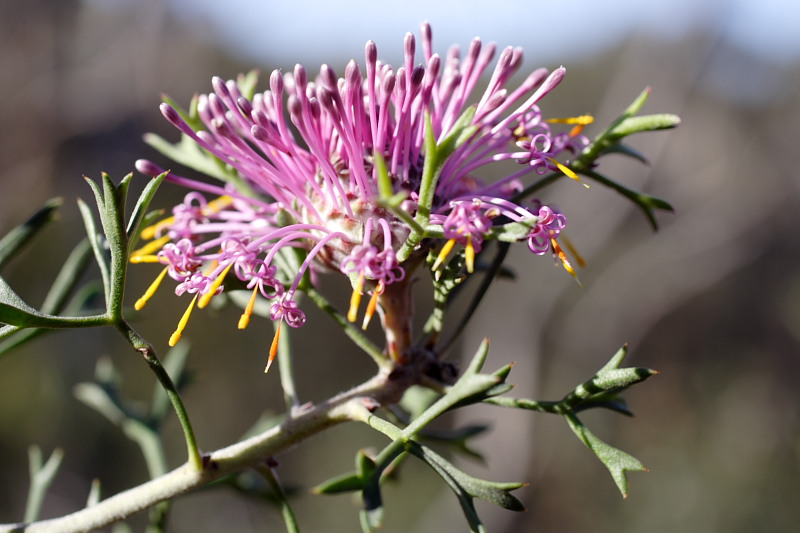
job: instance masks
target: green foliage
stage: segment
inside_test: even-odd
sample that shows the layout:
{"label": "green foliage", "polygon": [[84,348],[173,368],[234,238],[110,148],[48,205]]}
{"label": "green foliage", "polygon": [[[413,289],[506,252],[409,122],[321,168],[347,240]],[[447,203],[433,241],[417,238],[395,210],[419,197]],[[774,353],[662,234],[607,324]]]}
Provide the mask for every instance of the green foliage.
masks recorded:
{"label": "green foliage", "polygon": [[658,372],[650,369],[637,367],[619,368],[627,354],[627,346],[623,346],[592,378],[581,384],[559,401],[539,401],[528,399],[506,398],[491,398],[485,401],[495,405],[557,414],[563,416],[574,433],[603,463],[608,469],[622,495],[626,497],[628,493],[628,486],[625,472],[645,470],[644,466],[635,458],[605,443],[588,430],[578,418],[575,413],[589,408],[604,407],[626,415],[630,415],[624,400],[618,395],[628,388],[649,378]]}
{"label": "green foliage", "polygon": [[[126,217],[131,174],[116,184],[105,173],[99,183],[87,179],[94,196],[96,212],[83,202],[78,202],[87,236],[67,258],[40,308],[29,305],[0,276],[0,354],[50,328],[113,326],[140,355],[158,380],[148,409],[143,411],[120,394],[121,377],[109,359],[99,360],[94,382],[77,385],[75,396],[109,420],[140,447],[152,478],[170,479],[160,430],[172,406],[182,426],[189,460],[181,475],[195,480],[164,497],[168,498],[212,482],[277,504],[289,533],[301,530],[289,503],[291,493],[280,483],[271,453],[284,450],[340,421],[361,421],[390,440],[375,456],[361,449],[356,453],[354,470],[319,484],[315,490],[322,494],[360,492],[362,529],[369,533],[380,527],[384,517],[383,484],[412,456],[430,467],[455,494],[471,532],[486,532],[473,501],[478,498],[515,512],[525,509],[512,492],[526,485],[520,482],[496,482],[474,477],[456,466],[434,447],[481,459],[471,440],[486,430],[481,424],[436,431],[429,426],[447,412],[479,404],[561,415],[575,434],[605,465],[623,496],[628,494],[627,472],[645,469],[636,458],[601,441],[576,415],[590,408],[605,408],[630,416],[622,392],[657,373],[651,369],[621,366],[628,350],[624,346],[593,376],[555,402],[505,396],[513,389],[506,381],[513,367],[506,365],[493,372],[483,372],[489,351],[489,341],[485,339],[461,374],[441,358],[467,326],[494,280],[507,274],[504,265],[510,243],[527,239],[532,223],[514,221],[495,225],[486,237],[488,242],[475,262],[476,276],[465,276],[466,257],[463,249],[441,264],[428,239],[444,237],[444,227],[430,223],[437,181],[447,158],[475,135],[475,105],[464,112],[446,138],[436,139],[430,116],[425,117],[425,152],[416,214],[402,209],[407,192],[394,193],[382,153],[373,154],[381,206],[409,226],[409,236],[396,255],[401,263],[417,251],[428,251],[427,266],[436,269],[431,278],[433,309],[418,340],[396,359],[383,350],[311,285],[309,271],[297,288],[340,326],[344,333],[378,365],[377,377],[318,405],[302,404],[294,383],[288,334],[282,334],[277,349],[287,413],[267,420],[222,453],[202,456],[179,392],[188,382],[188,345],[181,344],[169,353],[163,366],[152,346],[131,328],[124,315],[123,299],[129,255],[139,238],[140,228],[153,218],[147,209],[167,172],[149,181]],[[571,163],[570,169],[623,195],[637,205],[656,229],[656,211],[673,209],[666,201],[630,189],[597,172],[598,158],[616,152],[645,162],[640,154],[622,142],[631,134],[675,127],[680,120],[672,114],[638,115],[650,91],[645,91]],[[146,140],[171,159],[236,187],[241,194],[254,194],[235,171],[184,134],[175,145],[151,134]],[[0,268],[31,242],[52,219],[59,202],[54,200],[0,240]],[[26,521],[36,520],[43,496],[61,461],[58,451],[43,466],[40,451],[31,451],[32,485]],[[469,302],[461,305],[449,339],[440,340],[457,294],[474,278],[480,281]],[[272,259],[285,279],[307,259],[307,250],[282,250]],[[170,503],[152,498],[150,531],[163,531]],[[193,129],[202,129],[195,98],[188,111],[165,99]],[[102,286],[95,282],[80,285],[92,254],[99,269]],[[105,309],[99,314],[87,314],[86,301],[102,291]],[[249,97],[255,92],[256,75],[252,73],[238,80],[240,91]],[[564,176],[561,172],[546,177],[519,194],[524,197]],[[93,486],[88,502],[102,507],[99,483]],[[230,301],[246,302],[250,295],[234,291],[227,294]],[[277,220],[291,223],[289,212],[278,212]],[[255,312],[268,315],[266,303],[260,303]],[[408,267],[409,273],[423,263],[421,257]],[[140,510],[134,500],[127,514]]]}

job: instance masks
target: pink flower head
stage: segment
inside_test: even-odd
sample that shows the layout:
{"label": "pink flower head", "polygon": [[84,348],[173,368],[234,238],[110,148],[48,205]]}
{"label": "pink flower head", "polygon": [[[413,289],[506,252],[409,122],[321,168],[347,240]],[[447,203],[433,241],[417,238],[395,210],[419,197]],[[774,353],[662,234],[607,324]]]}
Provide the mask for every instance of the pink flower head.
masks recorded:
{"label": "pink flower head", "polygon": [[[363,66],[350,60],[340,78],[328,64],[312,79],[301,64],[288,73],[273,71],[265,92],[250,95],[236,82],[213,78],[213,92],[197,97],[197,121],[203,125],[195,130],[170,104],[161,104],[162,113],[177,129],[238,176],[226,186],[211,185],[169,173],[167,180],[193,189],[171,218],[156,225],[153,236],[169,239],[157,256],[185,291],[200,293],[199,307],[221,288],[222,276],[233,275],[254,292],[246,313],[251,312],[256,293],[272,300],[270,317],[296,327],[306,320],[293,298],[303,279],[315,280],[320,273],[332,270],[350,275],[356,292],[374,284],[376,295],[406,277],[406,261],[437,246],[436,234],[466,248],[468,268],[497,221],[530,223],[529,248],[540,254],[547,239],[557,237],[567,219],[544,206],[534,213],[512,200],[525,178],[554,168],[554,160],[564,151],[573,152],[587,143],[582,136],[553,134],[537,103],[563,80],[565,68],[535,70],[515,87],[510,82],[522,65],[522,49],[510,47],[500,50],[475,38],[463,56],[455,46],[443,57],[434,53],[430,26],[422,26],[421,58],[413,34],[405,35],[403,63],[395,68],[378,60],[376,43],[367,42]],[[424,173],[430,138],[439,146],[449,146],[446,157],[439,164],[434,182]],[[502,161],[517,162],[518,168],[495,182],[485,182],[477,175],[485,166]],[[162,170],[147,160],[136,163],[143,173],[156,174]],[[204,285],[192,277],[203,264],[209,282]],[[476,91],[484,74],[490,75],[484,92]],[[388,197],[400,198],[392,209],[385,206]],[[207,202],[201,192],[219,197]]]}

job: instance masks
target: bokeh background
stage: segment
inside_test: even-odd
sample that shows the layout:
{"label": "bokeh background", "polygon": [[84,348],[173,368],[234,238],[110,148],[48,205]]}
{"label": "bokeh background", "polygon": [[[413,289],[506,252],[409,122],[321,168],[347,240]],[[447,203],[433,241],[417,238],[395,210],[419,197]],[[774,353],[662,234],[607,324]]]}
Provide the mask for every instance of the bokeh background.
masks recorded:
{"label": "bokeh background", "polygon": [[[90,196],[81,175],[122,177],[141,156],[167,163],[140,140],[148,130],[176,138],[157,110],[162,91],[185,103],[195,92],[208,92],[213,74],[228,78],[255,67],[266,73],[302,62],[312,71],[324,61],[341,70],[350,57],[361,59],[365,40],[376,40],[382,58],[397,64],[404,34],[429,19],[439,53],[455,42],[465,47],[473,36],[526,48],[525,73],[539,66],[567,66],[567,80],[542,103],[551,117],[590,113],[606,124],[647,85],[654,89],[644,112],[673,112],[684,118],[680,129],[636,138],[632,144],[650,157],[650,166],[610,157],[602,168],[625,184],[671,201],[676,213],[659,216],[660,230],[653,234],[643,216],[620,197],[597,184],[588,191],[567,182],[544,193],[570,216],[570,237],[588,259],[580,288],[549,262],[515,249],[511,259],[518,281],[497,283],[459,346],[470,355],[484,336],[492,337],[491,368],[516,360],[511,379],[520,395],[552,400],[590,375],[625,342],[631,342],[630,363],[659,369],[663,373],[627,394],[635,419],[591,412],[583,418],[602,438],[642,459],[651,472],[630,474],[631,496],[622,501],[603,467],[556,417],[482,409],[451,423],[487,422],[493,430],[475,443],[486,463],[457,459],[463,469],[491,479],[529,481],[517,494],[529,509],[520,515],[482,504],[479,508],[492,532],[793,531],[800,517],[800,412],[797,390],[800,373],[800,179],[796,166],[800,133],[800,10],[794,0],[660,0],[644,4],[633,0],[551,2],[533,1],[280,2],[192,0],[4,0],[0,7],[0,230],[7,231],[52,197],[64,197],[61,221],[1,273],[30,304],[39,304],[67,253],[82,236],[74,198]],[[83,506],[92,477],[100,478],[107,495],[146,480],[146,470],[135,446],[99,415],[72,397],[74,385],[91,379],[99,356],[109,357],[121,371],[126,395],[147,401],[154,382],[143,364],[112,331],[52,333],[0,360],[0,523],[21,520],[27,488],[27,445],[64,449],[67,458],[45,503],[44,516],[58,516]],[[203,448],[212,450],[235,440],[265,412],[281,410],[277,374],[261,374],[271,332],[269,323],[235,332],[235,310],[195,316],[188,330],[194,382],[185,395]],[[350,469],[356,448],[382,445],[382,438],[356,426],[337,428],[281,457],[281,477],[295,491],[295,505],[305,532],[357,532],[357,505],[351,498],[310,496],[307,487]],[[325,317],[311,312],[309,323],[295,338],[302,399],[316,402],[370,375],[370,364],[344,341]],[[387,532],[455,532],[467,530],[455,499],[426,467],[409,462],[398,483],[387,486]],[[278,512],[226,491],[205,491],[176,500],[170,531],[281,531]],[[137,320],[136,327],[162,350],[184,304],[164,291]],[[166,428],[171,465],[182,462],[182,442],[174,420]],[[133,269],[129,298],[136,298],[156,273],[145,266]],[[164,208],[181,196],[181,191],[165,185],[155,202]],[[333,300],[346,301],[346,287],[326,286]]]}

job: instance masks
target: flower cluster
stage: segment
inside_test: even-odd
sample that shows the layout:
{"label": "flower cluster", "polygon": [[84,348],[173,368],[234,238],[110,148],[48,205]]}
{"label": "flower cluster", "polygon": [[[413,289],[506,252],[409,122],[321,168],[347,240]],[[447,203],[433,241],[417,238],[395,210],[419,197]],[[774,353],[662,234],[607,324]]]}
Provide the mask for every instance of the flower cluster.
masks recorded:
{"label": "flower cluster", "polygon": [[[404,279],[409,259],[433,249],[441,249],[433,268],[440,268],[455,244],[464,248],[468,272],[474,270],[474,258],[497,223],[522,222],[530,228],[527,244],[536,255],[552,251],[569,267],[556,241],[567,219],[552,207],[523,205],[514,200],[526,176],[553,171],[576,177],[557,157],[583,149],[587,142],[580,130],[592,117],[546,120],[536,104],[562,81],[566,69],[536,70],[514,88],[508,84],[522,64],[522,49],[509,47],[501,51],[484,92],[477,97],[475,90],[498,50],[475,39],[462,58],[458,47],[451,48],[444,58],[433,52],[430,26],[424,24],[421,37],[423,63],[416,64],[416,39],[409,33],[404,40],[404,64],[396,69],[379,61],[375,43],[366,43],[364,71],[355,60],[348,64],[341,79],[325,64],[314,81],[300,64],[290,73],[272,72],[269,90],[247,99],[236,82],[214,78],[212,93],[198,97],[197,113],[204,127],[194,129],[170,104],[161,104],[162,113],[178,130],[239,174],[248,192],[229,186],[215,186],[171,174],[166,179],[193,189],[169,218],[145,230],[143,237],[155,239],[132,255],[133,262],[161,262],[165,270],[136,306],[141,308],[167,274],[177,282],[176,292],[195,295],[171,343],[176,342],[195,303],[202,308],[221,290],[225,276],[233,276],[253,292],[238,327],[246,327],[258,296],[270,301],[270,319],[298,328],[306,321],[295,300],[300,283],[326,269],[348,274],[354,289],[348,317],[355,322],[362,292],[372,292],[365,319],[365,328],[385,287]],[[516,161],[518,168],[501,179],[487,184],[475,176],[479,169],[496,161]],[[445,161],[432,161],[430,138],[438,145],[451,142]],[[154,176],[162,170],[150,161],[138,161],[137,169]],[[572,131],[556,133],[550,125],[557,122],[574,124]],[[400,198],[394,207],[387,205],[387,197]],[[208,202],[200,191],[217,197]]]}

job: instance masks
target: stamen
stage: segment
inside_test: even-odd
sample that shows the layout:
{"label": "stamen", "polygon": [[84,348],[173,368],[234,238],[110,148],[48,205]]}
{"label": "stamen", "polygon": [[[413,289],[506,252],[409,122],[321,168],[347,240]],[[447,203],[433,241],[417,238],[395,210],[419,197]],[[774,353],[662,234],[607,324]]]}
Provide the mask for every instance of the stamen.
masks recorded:
{"label": "stamen", "polygon": [[373,293],[367,306],[362,324],[362,330],[366,330],[377,308],[378,297],[382,294],[384,290],[384,286],[383,281],[380,281],[377,286]]}
{"label": "stamen", "polygon": [[556,256],[561,262],[564,269],[580,283],[574,268],[569,261],[566,255],[558,243],[555,238],[551,238],[551,242],[553,250]]}
{"label": "stamen", "polygon": [[209,201],[206,207],[203,211],[203,214],[207,215],[216,213],[228,206],[232,203],[233,199],[232,197],[227,195],[223,195],[213,200]]}
{"label": "stamen", "polygon": [[141,310],[155,293],[168,272],[168,267],[165,267],[162,271],[151,284],[142,296],[135,302],[134,307],[135,310]]}
{"label": "stamen", "polygon": [[545,120],[549,123],[559,123],[575,125],[569,133],[569,137],[576,137],[582,132],[585,126],[594,122],[594,117],[590,115],[582,115],[577,117],[557,118]]}
{"label": "stamen", "polygon": [[586,188],[590,188],[590,186],[582,181],[578,175],[570,168],[562,164],[553,158],[547,157],[546,159],[552,163],[557,166],[560,171],[572,179],[579,182]]}
{"label": "stamen", "polygon": [[140,237],[145,240],[149,240],[154,238],[157,233],[162,229],[173,224],[175,220],[174,217],[171,216],[143,229],[140,234]]}
{"label": "stamen", "polygon": [[[140,237],[145,240],[153,239],[161,230],[174,224],[175,220],[175,216],[170,216],[141,230]],[[206,215],[215,214],[232,203],[233,199],[231,196],[224,195],[208,202],[206,206],[203,210],[203,214]]]}
{"label": "stamen", "polygon": [[562,233],[560,237],[567,249],[574,258],[576,263],[580,268],[584,268],[586,266],[586,262],[582,255],[577,251],[572,242],[568,239],[566,235]]}
{"label": "stamen", "polygon": [[546,122],[551,123],[558,123],[574,125],[579,125],[583,126],[588,125],[594,122],[594,117],[591,115],[582,115],[577,117],[555,118],[547,119]]}
{"label": "stamen", "polygon": [[364,278],[364,274],[362,272],[358,278],[357,282],[350,299],[350,305],[347,316],[349,322],[354,323],[357,318],[358,309],[360,305],[362,294]]}
{"label": "stamen", "polygon": [[160,262],[157,255],[132,255],[130,258],[130,262],[134,264],[147,263],[156,263]]}
{"label": "stamen", "polygon": [[161,249],[165,244],[171,240],[169,236],[163,236],[158,239],[148,243],[137,250],[133,251],[131,254],[132,258],[134,257],[151,255]]}
{"label": "stamen", "polygon": [[277,356],[280,336],[282,323],[282,319],[278,324],[275,335],[270,348],[268,361],[264,371],[264,374],[268,372],[276,356]]}
{"label": "stamen", "polygon": [[465,257],[467,270],[471,275],[474,271],[475,250],[472,243],[471,235],[467,235],[467,241],[465,249]]}
{"label": "stamen", "polygon": [[254,308],[258,291],[258,286],[254,287],[254,288],[250,298],[239,320],[238,325],[238,329],[242,330],[246,328],[249,324]]}
{"label": "stamen", "polygon": [[447,256],[453,248],[456,242],[456,238],[451,238],[445,243],[437,257],[437,258],[432,267],[432,270],[436,271],[441,265],[443,263]]}
{"label": "stamen", "polygon": [[232,261],[217,277],[209,287],[208,291],[201,295],[198,301],[198,307],[202,309],[206,307],[216,293],[216,292],[221,285],[224,279],[232,267],[234,263]]}
{"label": "stamen", "polygon": [[192,312],[198,297],[196,294],[194,297],[181,318],[175,331],[171,336],[168,343],[170,347],[175,346],[180,339],[183,332],[187,324]]}

